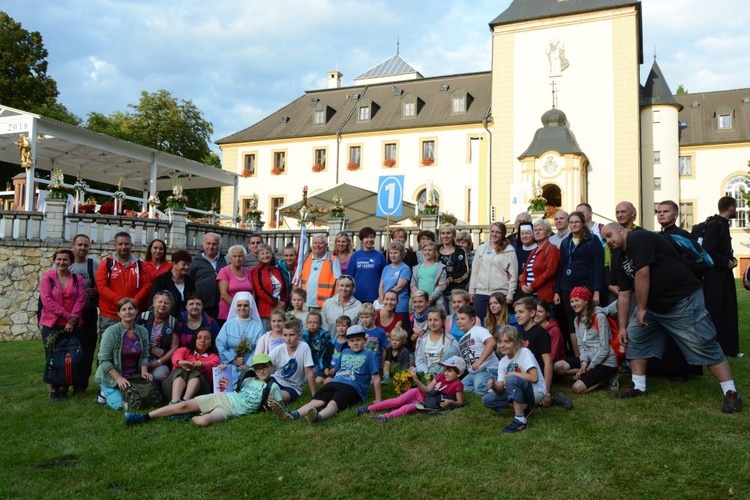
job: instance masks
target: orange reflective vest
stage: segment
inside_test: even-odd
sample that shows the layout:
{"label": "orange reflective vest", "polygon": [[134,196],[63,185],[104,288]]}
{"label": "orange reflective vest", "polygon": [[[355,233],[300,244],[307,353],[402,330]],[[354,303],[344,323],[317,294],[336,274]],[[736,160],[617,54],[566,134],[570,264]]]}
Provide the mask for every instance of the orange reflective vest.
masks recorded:
{"label": "orange reflective vest", "polygon": [[[337,258],[327,253],[321,265],[318,277],[318,284],[316,294],[316,302],[318,307],[322,307],[326,299],[333,297],[335,290],[335,285],[336,279],[333,273],[333,259]],[[307,283],[311,270],[313,257],[311,253],[305,260],[300,277],[300,287],[310,293],[307,289]]]}

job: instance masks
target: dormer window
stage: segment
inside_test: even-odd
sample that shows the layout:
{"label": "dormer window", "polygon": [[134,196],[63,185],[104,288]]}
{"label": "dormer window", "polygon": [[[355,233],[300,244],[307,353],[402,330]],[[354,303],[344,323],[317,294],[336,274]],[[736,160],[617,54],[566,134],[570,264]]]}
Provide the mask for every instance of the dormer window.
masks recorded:
{"label": "dormer window", "polygon": [[467,93],[464,89],[459,88],[454,90],[451,94],[451,114],[462,114],[466,112],[470,104],[471,99],[471,95]]}
{"label": "dormer window", "polygon": [[734,110],[727,106],[721,106],[715,111],[714,116],[717,120],[717,128],[720,130],[727,130],[732,128],[732,119],[734,114]]}
{"label": "dormer window", "polygon": [[311,102],[313,109],[313,125],[322,125],[326,124],[332,115],[332,108],[323,103],[317,100]]}
{"label": "dormer window", "polygon": [[370,119],[370,112],[371,110],[370,106],[361,106],[359,109],[359,121],[369,121]]}
{"label": "dormer window", "polygon": [[416,118],[419,111],[419,99],[412,94],[406,94],[402,100],[402,118]]}

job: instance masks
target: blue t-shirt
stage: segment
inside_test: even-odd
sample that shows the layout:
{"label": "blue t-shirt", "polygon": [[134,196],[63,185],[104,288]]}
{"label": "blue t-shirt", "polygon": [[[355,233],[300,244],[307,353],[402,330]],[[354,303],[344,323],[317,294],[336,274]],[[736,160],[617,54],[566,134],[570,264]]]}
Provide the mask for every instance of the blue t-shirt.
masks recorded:
{"label": "blue t-shirt", "polygon": [[312,339],[310,337],[308,328],[302,331],[302,341],[306,342],[310,348],[314,364],[317,367],[322,368],[322,356],[327,346],[331,341],[330,334],[326,329],[320,328],[316,338]]}
{"label": "blue t-shirt", "polygon": [[336,372],[333,381],[346,384],[355,388],[363,402],[367,399],[367,394],[371,381],[371,376],[379,373],[379,364],[374,354],[370,350],[364,349],[356,353],[347,347],[342,353],[336,365]]}
{"label": "blue t-shirt", "polygon": [[382,349],[388,347],[389,345],[385,330],[379,327],[375,326],[374,329],[370,330],[365,329],[366,336],[365,343],[365,350],[368,350],[376,354],[378,366],[382,365]]}
{"label": "blue t-shirt", "polygon": [[335,369],[338,362],[341,356],[342,351],[348,347],[348,342],[345,340],[341,342],[337,340],[333,340],[333,352],[329,369]]}
{"label": "blue t-shirt", "polygon": [[361,302],[373,302],[378,299],[378,291],[379,283],[383,269],[386,265],[386,260],[382,253],[375,250],[367,251],[359,250],[354,252],[349,262],[347,269],[350,275],[354,277],[355,283],[355,288],[354,297]]}
{"label": "blue t-shirt", "polygon": [[398,293],[398,302],[394,312],[403,313],[409,313],[409,285],[412,273],[408,266],[402,262],[395,268],[388,264],[383,270],[381,276],[381,280],[383,283],[383,291],[385,292],[397,286],[399,279],[405,279],[407,283]]}

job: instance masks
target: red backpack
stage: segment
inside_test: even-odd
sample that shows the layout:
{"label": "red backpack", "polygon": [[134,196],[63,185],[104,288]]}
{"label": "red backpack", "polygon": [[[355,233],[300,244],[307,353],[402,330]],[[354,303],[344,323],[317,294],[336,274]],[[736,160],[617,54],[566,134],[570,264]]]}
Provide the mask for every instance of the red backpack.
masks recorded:
{"label": "red backpack", "polygon": [[[625,346],[621,345],[619,339],[619,324],[614,318],[607,316],[607,318],[611,332],[611,337],[609,343],[616,355],[619,364],[626,360],[625,351],[626,351]],[[597,318],[598,315],[594,315],[593,322],[595,329],[599,332],[599,328]]]}

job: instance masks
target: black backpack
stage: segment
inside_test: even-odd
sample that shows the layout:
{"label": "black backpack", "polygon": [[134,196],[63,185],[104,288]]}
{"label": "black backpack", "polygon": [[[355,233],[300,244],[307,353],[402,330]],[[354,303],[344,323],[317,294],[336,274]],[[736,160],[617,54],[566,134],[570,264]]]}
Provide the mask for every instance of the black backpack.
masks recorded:
{"label": "black backpack", "polygon": [[[38,324],[40,320],[43,307],[41,296],[38,299],[37,320]],[[74,287],[78,288],[77,287],[78,281],[78,275],[75,273],[71,273],[73,279]],[[50,277],[50,283],[52,289],[56,285],[54,279]]]}
{"label": "black backpack", "polygon": [[709,223],[713,221],[714,216],[710,216],[703,222],[699,223],[695,225],[691,228],[691,237],[700,244],[702,245],[702,240],[707,227]]}
{"label": "black backpack", "polygon": [[86,381],[82,370],[83,364],[83,355],[80,342],[75,335],[69,334],[59,333],[56,339],[52,357],[50,359],[47,372],[47,376],[53,386],[66,386],[81,387],[85,385]]}

